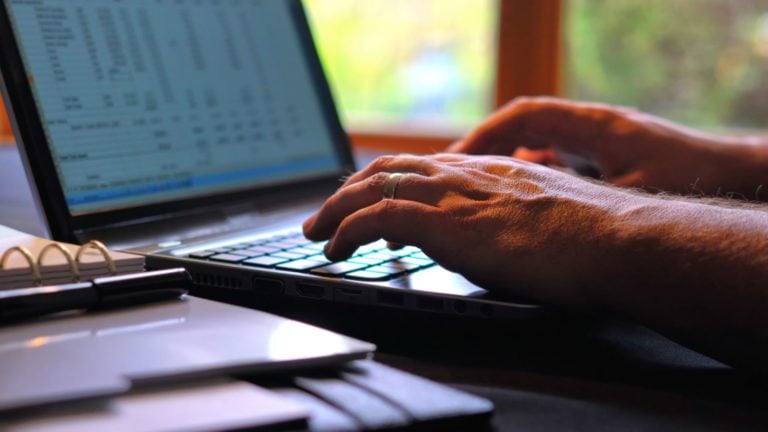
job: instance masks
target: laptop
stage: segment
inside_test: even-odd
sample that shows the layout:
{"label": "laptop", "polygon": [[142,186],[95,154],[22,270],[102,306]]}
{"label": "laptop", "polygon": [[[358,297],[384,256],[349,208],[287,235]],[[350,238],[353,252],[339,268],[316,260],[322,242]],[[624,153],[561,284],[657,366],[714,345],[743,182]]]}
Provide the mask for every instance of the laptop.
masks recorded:
{"label": "laptop", "polygon": [[223,296],[233,291],[301,298],[319,302],[337,302],[485,318],[528,318],[541,314],[539,305],[500,299],[457,274],[446,271],[415,247],[389,251],[383,241],[361,247],[347,262],[331,263],[322,254],[322,243],[312,243],[301,235],[300,224],[340,186],[340,179],[355,171],[353,158],[316,51],[302,4],[296,0],[0,0],[0,65],[6,98],[19,147],[52,239],[79,243],[98,238],[112,247],[145,254],[148,268],[186,267],[201,286],[212,287]]}

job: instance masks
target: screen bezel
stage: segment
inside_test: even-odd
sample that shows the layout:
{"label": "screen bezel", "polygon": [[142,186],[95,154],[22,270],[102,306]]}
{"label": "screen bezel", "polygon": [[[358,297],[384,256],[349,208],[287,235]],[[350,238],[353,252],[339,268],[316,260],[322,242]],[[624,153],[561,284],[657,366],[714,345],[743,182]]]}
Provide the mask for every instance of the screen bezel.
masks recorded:
{"label": "screen bezel", "polygon": [[317,52],[305,11],[300,0],[285,0],[299,32],[299,39],[322,110],[324,119],[341,165],[339,170],[328,174],[298,181],[289,181],[274,185],[248,187],[241,189],[136,206],[73,214],[69,210],[63,189],[56,173],[53,156],[43,126],[12,27],[6,2],[0,0],[0,64],[8,111],[18,146],[25,162],[28,176],[34,183],[39,204],[43,212],[52,238],[61,241],[76,241],[78,232],[98,229],[131,221],[188,212],[206,206],[213,209],[232,204],[247,202],[269,201],[269,197],[281,196],[301,185],[311,186],[315,190],[331,190],[338,185],[339,177],[351,173],[355,168],[348,137],[342,127],[327,79]]}

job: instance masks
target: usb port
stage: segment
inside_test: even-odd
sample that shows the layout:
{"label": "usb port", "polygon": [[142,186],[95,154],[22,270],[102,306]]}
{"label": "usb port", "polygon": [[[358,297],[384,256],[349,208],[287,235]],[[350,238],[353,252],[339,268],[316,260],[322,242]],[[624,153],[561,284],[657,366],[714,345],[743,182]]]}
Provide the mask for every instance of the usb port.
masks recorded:
{"label": "usb port", "polygon": [[379,291],[377,294],[378,303],[387,305],[396,306],[401,306],[405,304],[405,296],[401,293],[393,292]]}
{"label": "usb port", "polygon": [[325,287],[315,285],[305,284],[297,284],[297,291],[299,295],[304,297],[311,298],[319,299],[325,297]]}
{"label": "usb port", "polygon": [[443,300],[435,298],[427,297],[420,297],[417,301],[418,308],[433,311],[443,311]]}

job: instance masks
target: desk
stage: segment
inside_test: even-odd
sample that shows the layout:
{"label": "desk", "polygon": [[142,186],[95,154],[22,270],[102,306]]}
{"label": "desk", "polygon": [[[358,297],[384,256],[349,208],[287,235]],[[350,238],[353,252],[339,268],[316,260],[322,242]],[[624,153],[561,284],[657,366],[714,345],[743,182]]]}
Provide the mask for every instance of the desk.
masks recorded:
{"label": "desk", "polygon": [[[274,311],[376,342],[381,348],[377,360],[491,399],[498,407],[493,422],[496,430],[739,430],[764,430],[768,424],[768,384],[687,349],[645,328],[628,323],[602,318],[560,315],[529,322],[480,322],[443,319],[377,309],[350,308],[342,305],[286,302],[269,306]],[[0,183],[4,194],[12,193],[12,198],[0,197],[0,222],[39,235],[39,218],[34,212],[16,151],[11,147],[0,147]],[[237,303],[243,300],[233,296],[230,301]]]}

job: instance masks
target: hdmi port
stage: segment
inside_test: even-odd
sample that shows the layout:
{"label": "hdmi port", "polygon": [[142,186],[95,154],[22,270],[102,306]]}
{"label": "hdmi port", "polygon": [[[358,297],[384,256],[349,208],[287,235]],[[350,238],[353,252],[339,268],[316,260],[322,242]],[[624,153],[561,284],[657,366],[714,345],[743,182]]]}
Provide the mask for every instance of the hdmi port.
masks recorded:
{"label": "hdmi port", "polygon": [[297,289],[298,294],[304,297],[313,298],[319,299],[325,297],[325,287],[314,285],[302,284],[298,284]]}
{"label": "hdmi port", "polygon": [[377,293],[377,298],[379,303],[382,304],[396,306],[401,306],[405,304],[405,296],[401,293],[394,293],[382,291]]}

